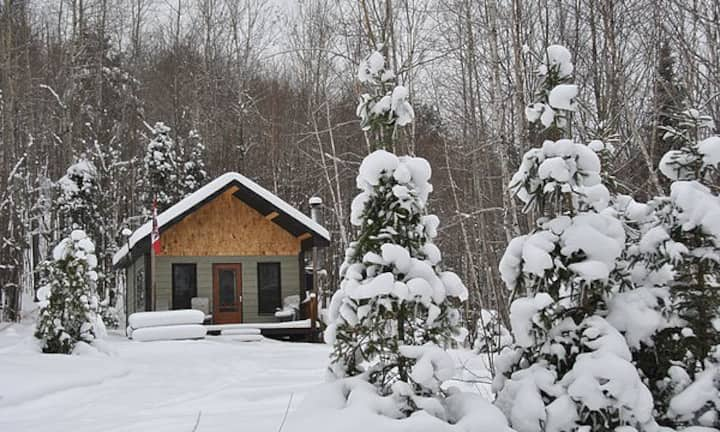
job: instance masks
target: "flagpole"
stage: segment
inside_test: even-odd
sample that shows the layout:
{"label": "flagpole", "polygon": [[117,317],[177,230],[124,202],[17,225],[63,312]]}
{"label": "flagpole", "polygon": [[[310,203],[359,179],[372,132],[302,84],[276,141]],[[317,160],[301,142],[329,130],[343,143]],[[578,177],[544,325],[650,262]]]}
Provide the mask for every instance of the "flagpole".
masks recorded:
{"label": "flagpole", "polygon": [[151,257],[150,261],[151,273],[151,310],[156,312],[156,280],[155,276],[156,272],[156,257],[155,248],[151,246]]}
{"label": "flagpole", "polygon": [[157,200],[155,196],[153,200],[152,217],[152,227],[150,251],[151,257],[150,261],[151,285],[151,291],[150,296],[151,308],[152,312],[157,310],[156,293],[156,256],[155,245],[156,239],[155,237],[158,231],[157,210]]}

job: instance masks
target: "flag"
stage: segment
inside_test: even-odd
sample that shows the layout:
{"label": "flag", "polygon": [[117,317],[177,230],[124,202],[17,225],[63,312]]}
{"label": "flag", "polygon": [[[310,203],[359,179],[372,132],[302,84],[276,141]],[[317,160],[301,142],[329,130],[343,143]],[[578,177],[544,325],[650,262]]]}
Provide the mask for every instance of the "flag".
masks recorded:
{"label": "flag", "polygon": [[161,248],[159,227],[158,223],[157,214],[157,203],[155,198],[153,202],[152,213],[152,225],[151,242],[151,246],[155,253],[157,255],[161,253]]}

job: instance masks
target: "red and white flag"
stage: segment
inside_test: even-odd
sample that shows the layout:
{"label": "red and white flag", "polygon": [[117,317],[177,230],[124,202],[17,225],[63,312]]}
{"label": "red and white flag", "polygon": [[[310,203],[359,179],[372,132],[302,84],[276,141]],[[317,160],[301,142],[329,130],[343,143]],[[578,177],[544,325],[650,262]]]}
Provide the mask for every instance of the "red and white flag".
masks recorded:
{"label": "red and white flag", "polygon": [[155,198],[153,202],[152,213],[152,226],[151,241],[151,245],[156,255],[160,254],[161,252],[160,234],[157,216],[157,203]]}

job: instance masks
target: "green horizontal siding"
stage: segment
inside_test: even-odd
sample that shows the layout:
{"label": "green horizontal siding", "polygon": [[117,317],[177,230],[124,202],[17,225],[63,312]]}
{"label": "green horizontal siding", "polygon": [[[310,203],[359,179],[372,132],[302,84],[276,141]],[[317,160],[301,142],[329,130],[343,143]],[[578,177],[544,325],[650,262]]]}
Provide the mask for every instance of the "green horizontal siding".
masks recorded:
{"label": "green horizontal siding", "polygon": [[242,310],[243,322],[249,323],[260,322],[272,322],[276,320],[273,314],[265,315],[259,315],[258,310],[257,262],[279,262],[281,269],[281,290],[282,298],[292,295],[300,294],[299,256],[206,256],[190,257],[158,256],[156,262],[157,310],[163,310],[172,309],[172,264],[179,263],[196,263],[198,297],[208,297],[211,310],[213,306],[213,279],[212,268],[213,264],[234,264],[238,263],[242,265]]}

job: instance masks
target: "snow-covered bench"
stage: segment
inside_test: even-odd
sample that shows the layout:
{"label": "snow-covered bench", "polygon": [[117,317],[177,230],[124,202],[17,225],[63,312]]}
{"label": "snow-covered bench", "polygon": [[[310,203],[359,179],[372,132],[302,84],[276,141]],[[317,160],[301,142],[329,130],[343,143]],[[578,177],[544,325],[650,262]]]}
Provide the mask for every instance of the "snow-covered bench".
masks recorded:
{"label": "snow-covered bench", "polygon": [[205,314],[201,310],[186,309],[181,310],[150,312],[140,312],[131,314],[128,320],[127,334],[130,339],[141,341],[174,340],[185,339],[197,339],[204,338],[206,334],[206,329],[202,324],[205,318]]}

